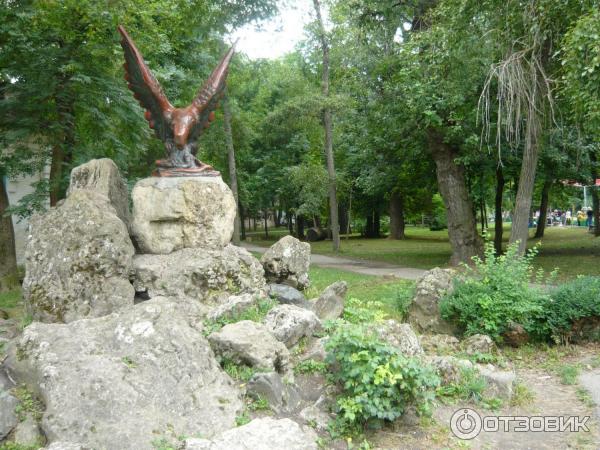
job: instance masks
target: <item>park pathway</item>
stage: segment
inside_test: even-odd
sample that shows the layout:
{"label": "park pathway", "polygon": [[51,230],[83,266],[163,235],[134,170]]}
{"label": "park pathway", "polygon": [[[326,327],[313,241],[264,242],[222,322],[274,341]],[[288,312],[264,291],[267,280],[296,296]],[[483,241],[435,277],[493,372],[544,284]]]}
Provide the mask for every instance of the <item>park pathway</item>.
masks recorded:
{"label": "park pathway", "polygon": [[[391,264],[380,262],[375,262],[338,257],[328,256],[317,254],[311,254],[311,263],[320,267],[331,268],[362,274],[378,276],[391,276],[403,279],[412,280],[416,280],[426,272],[422,269],[402,267]],[[268,248],[254,245],[247,243],[242,243],[242,247],[246,248],[249,251],[263,254]]]}

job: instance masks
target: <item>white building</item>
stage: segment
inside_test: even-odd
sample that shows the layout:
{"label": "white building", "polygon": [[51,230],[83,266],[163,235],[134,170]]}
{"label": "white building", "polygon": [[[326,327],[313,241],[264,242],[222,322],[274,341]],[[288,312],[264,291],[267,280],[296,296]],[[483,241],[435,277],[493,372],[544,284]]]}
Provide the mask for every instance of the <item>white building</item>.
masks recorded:
{"label": "white building", "polygon": [[[34,191],[32,184],[48,176],[47,170],[45,172],[32,176],[26,176],[7,180],[7,192],[10,205],[15,205],[25,195],[33,193]],[[17,220],[19,219],[13,216],[13,223],[15,235],[15,239],[17,262],[19,264],[24,264],[24,255],[27,237],[28,221],[27,219]]]}

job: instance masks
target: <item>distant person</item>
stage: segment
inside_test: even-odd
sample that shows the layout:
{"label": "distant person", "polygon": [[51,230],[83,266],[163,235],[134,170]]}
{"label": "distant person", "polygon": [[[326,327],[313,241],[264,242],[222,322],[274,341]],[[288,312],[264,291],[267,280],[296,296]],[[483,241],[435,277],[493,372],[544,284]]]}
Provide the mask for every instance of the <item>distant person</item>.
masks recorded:
{"label": "distant person", "polygon": [[593,212],[591,208],[589,208],[587,212],[587,223],[588,229],[592,229],[593,221]]}
{"label": "distant person", "polygon": [[565,221],[566,225],[571,225],[572,223],[572,215],[571,210],[568,210],[565,214]]}

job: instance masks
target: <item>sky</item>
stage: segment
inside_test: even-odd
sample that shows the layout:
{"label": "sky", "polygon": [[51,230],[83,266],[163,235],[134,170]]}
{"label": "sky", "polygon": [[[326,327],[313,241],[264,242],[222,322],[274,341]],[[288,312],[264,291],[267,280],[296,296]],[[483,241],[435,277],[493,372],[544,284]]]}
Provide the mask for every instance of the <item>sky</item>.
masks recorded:
{"label": "sky", "polygon": [[232,42],[239,38],[236,51],[244,53],[251,59],[267,58],[274,59],[294,50],[295,45],[304,38],[304,26],[310,22],[313,12],[312,0],[294,0],[291,5],[282,6],[278,15],[271,20],[259,23],[260,29],[257,29],[257,24],[250,24],[231,34]]}

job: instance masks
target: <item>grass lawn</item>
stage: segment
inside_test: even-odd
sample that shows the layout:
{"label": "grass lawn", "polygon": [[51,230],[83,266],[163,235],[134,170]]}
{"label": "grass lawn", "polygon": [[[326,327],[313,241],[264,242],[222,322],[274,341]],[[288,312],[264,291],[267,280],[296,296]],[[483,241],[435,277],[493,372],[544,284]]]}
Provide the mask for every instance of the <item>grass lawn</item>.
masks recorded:
{"label": "grass lawn", "polygon": [[354,298],[362,302],[377,301],[383,304],[382,310],[391,318],[402,321],[405,307],[412,298],[414,282],[396,279],[389,279],[382,277],[359,274],[336,269],[322,268],[312,265],[309,274],[311,282],[311,287],[304,292],[307,298],[315,298],[329,285],[340,280],[346,281],[348,285],[347,299]]}
{"label": "grass lawn", "polygon": [[[448,241],[447,231],[431,231],[427,228],[407,227],[406,233],[407,239],[399,241],[384,239],[365,239],[355,236],[348,239],[343,238],[339,255],[352,258],[386,262],[401,266],[428,269],[438,266],[442,267],[447,266],[451,253],[450,245]],[[580,274],[587,275],[600,275],[600,238],[595,238],[583,228],[551,227],[546,229],[545,236],[542,240],[539,254],[534,264],[548,272],[555,268],[559,268],[559,279],[570,279]],[[284,229],[270,231],[270,240],[264,240],[264,233],[252,234],[252,244],[268,246],[288,232]],[[319,254],[333,255],[330,240],[311,243],[312,251]],[[505,226],[504,241],[507,242],[510,235],[510,229]],[[529,243],[530,248],[541,240],[532,238]],[[530,233],[534,233],[533,228]]]}

